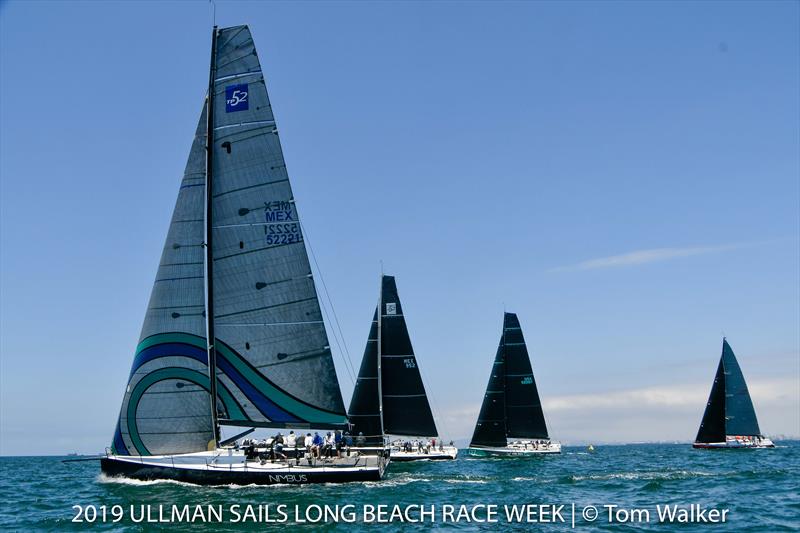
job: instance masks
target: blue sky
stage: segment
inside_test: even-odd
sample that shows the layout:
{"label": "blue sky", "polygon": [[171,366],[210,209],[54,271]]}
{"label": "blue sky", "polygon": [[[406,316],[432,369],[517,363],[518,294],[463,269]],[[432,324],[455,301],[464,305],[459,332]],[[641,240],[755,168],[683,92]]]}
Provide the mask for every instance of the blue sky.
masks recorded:
{"label": "blue sky", "polygon": [[[722,333],[727,334],[749,382],[763,432],[800,436],[800,10],[798,2],[586,2],[360,2],[240,3],[219,1],[218,25],[250,24],[267,78],[299,210],[336,309],[353,364],[358,365],[377,296],[380,262],[397,280],[423,376],[436,401],[440,429],[449,438],[470,437],[500,333],[503,307],[520,315],[553,437],[568,441],[690,440],[696,432],[720,353]],[[0,454],[96,452],[109,444],[172,208],[207,84],[211,13],[206,2],[9,2],[0,5]],[[353,387],[338,352],[335,358],[346,404]]]}

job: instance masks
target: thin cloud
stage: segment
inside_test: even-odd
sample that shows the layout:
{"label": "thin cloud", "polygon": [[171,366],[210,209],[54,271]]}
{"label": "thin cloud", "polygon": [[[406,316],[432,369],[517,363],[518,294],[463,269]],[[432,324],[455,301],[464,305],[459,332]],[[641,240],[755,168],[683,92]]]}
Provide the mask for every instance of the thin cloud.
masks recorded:
{"label": "thin cloud", "polygon": [[[593,393],[545,396],[541,399],[552,437],[567,442],[592,442],[687,441],[694,437],[708,399],[711,383],[704,381],[699,383],[655,386]],[[751,378],[748,385],[762,431],[769,435],[800,435],[799,413],[800,409],[800,390],[795,377]],[[440,429],[448,439],[456,437],[459,444],[468,445],[480,407],[479,403],[457,407],[439,414]]]}
{"label": "thin cloud", "polygon": [[[542,400],[545,410],[555,412],[564,411],[602,410],[606,409],[615,410],[651,408],[679,408],[702,409],[707,400],[710,388],[709,383],[698,383],[667,386],[659,386],[594,394],[564,395]],[[798,392],[796,379],[790,378],[775,378],[769,379],[754,380],[750,383],[749,391],[754,402],[759,405],[798,404]]]}
{"label": "thin cloud", "polygon": [[727,244],[727,245],[675,248],[661,248],[640,250],[618,255],[592,259],[573,265],[555,268],[550,271],[577,271],[632,266],[663,261],[683,257],[723,252],[743,247],[746,244]]}

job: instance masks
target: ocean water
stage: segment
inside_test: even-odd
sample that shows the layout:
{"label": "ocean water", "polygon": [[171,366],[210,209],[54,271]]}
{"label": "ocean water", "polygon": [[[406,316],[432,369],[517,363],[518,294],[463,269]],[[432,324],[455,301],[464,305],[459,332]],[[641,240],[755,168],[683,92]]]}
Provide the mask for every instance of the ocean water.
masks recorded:
{"label": "ocean water", "polygon": [[[296,523],[295,505],[301,519],[316,520],[318,508],[350,505],[335,522],[331,517],[323,530],[346,531],[426,531],[432,528],[471,531],[567,531],[572,529],[571,508],[575,506],[575,528],[584,530],[629,531],[800,531],[800,441],[782,442],[774,450],[700,451],[685,445],[642,445],[598,446],[593,453],[578,447],[565,447],[562,455],[520,459],[472,459],[462,453],[457,461],[391,464],[383,482],[333,485],[200,487],[172,482],[146,482],[111,480],[100,475],[97,461],[62,463],[62,457],[0,457],[0,530],[30,531],[112,530],[117,531],[189,530],[240,531],[292,531],[314,527]],[[397,506],[422,505],[434,507],[434,518],[416,523],[393,521],[377,526],[365,523],[364,504]],[[725,524],[697,523],[660,523],[656,505],[692,505],[728,510]],[[222,509],[222,523],[202,521],[215,518],[209,512],[196,516],[193,524],[179,517],[174,523],[134,522],[148,508],[151,520],[171,519],[172,505],[187,506],[192,514],[211,506]],[[232,523],[238,517],[229,509],[236,505],[242,519],[247,506],[269,506],[271,520],[279,519],[276,506],[285,505],[286,523],[267,522],[263,514],[256,522]],[[506,519],[504,506],[543,505],[529,518],[556,520],[542,523]],[[91,518],[93,508],[98,513],[93,522],[75,523],[73,505],[90,506],[82,517]],[[470,521],[470,510],[478,520],[488,517],[481,505],[497,505],[496,523]],[[588,505],[598,509],[596,520],[589,521],[581,514]],[[546,514],[551,505],[564,505],[560,515]],[[445,505],[455,506],[447,522],[442,522]],[[416,507],[409,507],[409,519],[422,519]],[[607,505],[619,505],[609,518]],[[114,523],[113,507],[123,518]],[[102,505],[106,506],[106,521],[102,517]],[[468,514],[458,515],[462,505]]]}

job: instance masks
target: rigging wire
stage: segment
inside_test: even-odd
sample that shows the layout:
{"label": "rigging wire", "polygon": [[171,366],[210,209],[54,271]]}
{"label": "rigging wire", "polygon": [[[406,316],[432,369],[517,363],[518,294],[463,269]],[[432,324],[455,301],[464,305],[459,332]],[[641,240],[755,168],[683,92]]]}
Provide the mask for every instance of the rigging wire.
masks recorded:
{"label": "rigging wire", "polygon": [[[304,239],[308,244],[309,251],[311,252],[311,256],[320,279],[327,301],[331,308],[331,312],[339,334],[338,337],[332,325],[331,330],[344,363],[352,384],[355,386],[355,377],[356,375],[345,339],[331,298],[320,267],[313,249],[309,235],[304,224],[300,221],[300,226],[303,233]],[[323,310],[330,323],[330,319],[324,302],[321,302]],[[341,345],[339,342],[339,335],[341,338]],[[341,349],[343,344],[344,350]]]}

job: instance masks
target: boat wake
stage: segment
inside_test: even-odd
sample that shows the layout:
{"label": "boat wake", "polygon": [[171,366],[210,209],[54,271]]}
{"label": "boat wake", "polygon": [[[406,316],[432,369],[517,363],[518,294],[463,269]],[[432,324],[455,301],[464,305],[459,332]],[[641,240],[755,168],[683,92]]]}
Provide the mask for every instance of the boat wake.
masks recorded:
{"label": "boat wake", "polygon": [[[186,482],[168,479],[145,480],[141,480],[123,477],[110,476],[101,473],[95,478],[96,482],[103,484],[112,484],[132,486],[172,485],[198,489],[200,485]],[[253,483],[244,485],[236,484],[217,485],[215,488],[229,489],[236,490],[256,488],[260,490],[267,489],[285,489],[304,485],[280,484],[266,485],[252,484]]]}
{"label": "boat wake", "polygon": [[194,487],[198,486],[190,483],[167,479],[151,480],[141,480],[123,477],[110,476],[100,473],[96,478],[96,482],[104,484],[115,484],[133,486],[145,486],[169,484],[190,487]]}

